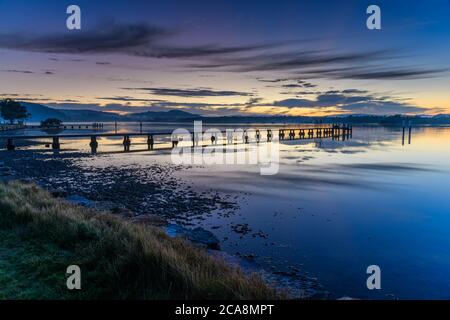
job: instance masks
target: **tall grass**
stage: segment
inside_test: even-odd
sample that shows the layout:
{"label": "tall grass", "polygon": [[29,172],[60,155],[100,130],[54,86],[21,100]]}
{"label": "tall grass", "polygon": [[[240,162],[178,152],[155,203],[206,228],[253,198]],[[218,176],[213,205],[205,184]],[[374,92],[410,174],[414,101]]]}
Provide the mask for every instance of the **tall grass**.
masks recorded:
{"label": "tall grass", "polygon": [[[209,257],[203,250],[193,247],[181,239],[170,238],[157,228],[132,224],[110,214],[100,213],[53,198],[50,194],[34,185],[13,182],[9,184],[0,184],[0,298],[7,299],[221,299],[267,299],[276,298],[276,292],[257,276],[246,277],[240,270],[232,268],[223,262]],[[79,265],[82,273],[82,290],[69,291],[66,286],[66,268],[70,265]]]}

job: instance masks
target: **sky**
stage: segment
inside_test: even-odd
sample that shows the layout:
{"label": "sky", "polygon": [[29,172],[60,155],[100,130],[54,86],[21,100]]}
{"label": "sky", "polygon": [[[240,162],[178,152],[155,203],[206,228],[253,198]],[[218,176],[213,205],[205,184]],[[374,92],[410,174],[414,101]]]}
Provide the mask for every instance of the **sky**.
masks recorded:
{"label": "sky", "polygon": [[[352,1],[222,0],[208,1],[182,0],[72,1],[0,0],[0,97],[38,103],[61,109],[85,109],[124,113],[178,109],[202,115],[299,115],[314,116],[344,114],[431,114],[450,113],[450,0],[410,1]],[[68,5],[78,5],[81,10],[81,30],[68,30],[66,24]],[[368,6],[374,4],[381,8],[381,30],[369,30],[366,25]]]}

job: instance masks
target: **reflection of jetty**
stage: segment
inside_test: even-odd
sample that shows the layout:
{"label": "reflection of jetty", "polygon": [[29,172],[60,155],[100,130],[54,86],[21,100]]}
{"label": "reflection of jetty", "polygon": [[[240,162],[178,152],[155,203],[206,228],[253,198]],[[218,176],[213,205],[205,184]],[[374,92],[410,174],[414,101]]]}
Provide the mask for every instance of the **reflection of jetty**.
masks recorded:
{"label": "reflection of jetty", "polygon": [[[195,133],[186,131],[191,137],[192,147],[206,147],[203,143],[208,140],[203,139],[200,145],[199,135],[210,137],[211,145],[217,145],[220,134],[224,140],[223,145],[230,145],[240,143],[246,144],[253,143],[272,142],[274,135],[273,131],[278,131],[278,138],[280,141],[289,140],[300,140],[330,138],[334,140],[341,140],[349,139],[352,134],[352,127],[347,125],[334,125],[327,127],[295,128],[265,129],[248,128],[237,131],[229,130],[222,131],[218,130],[209,132]],[[161,141],[168,137],[172,144],[172,148],[177,147],[179,141],[183,141],[180,134],[174,134],[171,132],[153,132],[141,133],[102,133],[46,135],[29,135],[0,137],[7,140],[6,149],[10,151],[14,151],[16,147],[14,143],[17,140],[52,140],[51,146],[53,150],[61,150],[60,139],[90,138],[89,145],[92,153],[97,153],[99,137],[123,137],[124,152],[130,152],[132,143],[131,138],[146,138],[147,150],[155,150],[156,138],[161,137]]]}
{"label": "reflection of jetty", "polygon": [[352,135],[352,127],[348,125],[343,125],[341,126],[337,125],[333,125],[329,127],[317,127],[302,129],[304,128],[288,129],[279,129],[279,140],[289,140],[304,139],[325,138],[329,138],[338,139],[342,138],[344,140]]}

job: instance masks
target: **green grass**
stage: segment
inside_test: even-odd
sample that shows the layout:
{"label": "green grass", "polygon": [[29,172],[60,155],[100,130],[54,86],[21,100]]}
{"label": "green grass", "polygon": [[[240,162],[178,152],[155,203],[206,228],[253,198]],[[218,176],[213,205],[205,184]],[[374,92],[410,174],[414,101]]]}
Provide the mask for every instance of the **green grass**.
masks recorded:
{"label": "green grass", "polygon": [[[53,198],[50,194],[34,185],[15,183],[6,184],[0,183],[0,299],[270,299],[277,298],[276,292],[256,275],[247,278],[240,270],[232,268],[223,262],[210,257],[202,250],[192,246],[181,239],[170,238],[157,228],[132,224],[110,214],[100,213]],[[82,274],[82,290],[69,291],[66,286],[66,267],[74,264],[80,266]]]}

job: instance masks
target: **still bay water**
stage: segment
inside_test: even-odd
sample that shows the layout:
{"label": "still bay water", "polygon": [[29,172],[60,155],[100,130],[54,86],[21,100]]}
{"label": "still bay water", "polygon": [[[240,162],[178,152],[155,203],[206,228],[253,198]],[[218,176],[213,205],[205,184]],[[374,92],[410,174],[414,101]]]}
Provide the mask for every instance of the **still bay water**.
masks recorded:
{"label": "still bay water", "polygon": [[[344,296],[374,299],[450,299],[450,127],[417,127],[413,129],[411,144],[402,144],[402,130],[397,127],[364,126],[354,127],[352,140],[334,141],[328,139],[280,141],[280,169],[278,175],[262,176],[257,165],[209,165],[195,166],[177,173],[182,178],[190,181],[198,191],[213,189],[237,196],[239,207],[234,213],[226,216],[215,212],[194,223],[211,231],[221,240],[222,250],[230,254],[251,255],[256,263],[269,272],[285,267],[294,266],[312,277],[337,298]],[[142,153],[107,155],[108,165],[116,165],[170,161],[170,154]],[[368,290],[366,286],[366,267],[377,264],[381,269],[381,290]],[[120,150],[121,140],[108,138],[101,140],[99,149]],[[65,141],[62,146],[88,149],[88,140]],[[181,125],[152,124],[151,130],[171,130]],[[103,157],[85,159],[87,165],[105,165]],[[246,234],[234,232],[236,225],[246,225],[253,231]],[[131,130],[134,128],[123,126],[120,130]],[[253,236],[256,232],[266,236]],[[128,124],[136,129],[137,124]]]}

